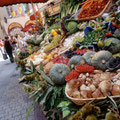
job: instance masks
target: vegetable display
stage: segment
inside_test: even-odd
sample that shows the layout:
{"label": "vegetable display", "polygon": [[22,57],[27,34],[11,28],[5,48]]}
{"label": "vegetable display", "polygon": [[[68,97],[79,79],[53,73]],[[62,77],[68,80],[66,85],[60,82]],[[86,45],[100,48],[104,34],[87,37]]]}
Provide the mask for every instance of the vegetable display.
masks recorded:
{"label": "vegetable display", "polygon": [[[36,38],[32,38],[27,41],[28,47],[16,51],[15,58],[16,62],[20,68],[21,76],[22,76],[18,81],[23,84],[23,87],[29,96],[29,98],[33,100],[32,107],[30,107],[26,116],[26,120],[32,108],[37,101],[40,107],[44,111],[45,117],[49,120],[120,120],[120,56],[120,20],[119,1],[115,1],[107,0],[62,0],[60,4],[60,13],[57,13],[57,15],[51,16],[48,12],[44,13],[47,15],[45,26],[45,32],[41,31],[41,34],[37,33]],[[50,10],[55,10],[53,5]],[[89,19],[85,20],[85,18],[94,18],[91,20]],[[101,14],[98,18],[97,16]]]}

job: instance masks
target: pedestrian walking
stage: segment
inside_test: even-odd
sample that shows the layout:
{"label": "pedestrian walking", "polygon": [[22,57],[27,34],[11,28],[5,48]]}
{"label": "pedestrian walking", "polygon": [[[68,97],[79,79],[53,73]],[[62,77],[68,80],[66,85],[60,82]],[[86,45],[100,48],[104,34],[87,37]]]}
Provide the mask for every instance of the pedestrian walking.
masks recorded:
{"label": "pedestrian walking", "polygon": [[8,55],[10,59],[11,63],[14,62],[13,54],[12,51],[12,47],[9,40],[9,37],[5,37],[4,46],[5,50]]}

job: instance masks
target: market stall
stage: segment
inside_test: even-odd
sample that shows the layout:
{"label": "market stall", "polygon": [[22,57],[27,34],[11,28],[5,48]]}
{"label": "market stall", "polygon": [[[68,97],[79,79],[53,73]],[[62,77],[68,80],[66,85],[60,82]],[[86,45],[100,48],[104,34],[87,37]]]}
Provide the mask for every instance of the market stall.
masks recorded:
{"label": "market stall", "polygon": [[[75,1],[67,0],[63,0],[60,5],[60,14],[57,16],[55,16],[55,21],[49,25],[49,27],[44,31],[44,25],[43,29],[37,28],[35,33],[41,33],[37,37],[27,40],[28,48],[18,52],[16,56],[16,62],[21,69],[22,76],[19,80],[20,83],[23,84],[24,90],[29,94],[29,98],[33,98],[33,102],[32,107],[37,101],[41,109],[43,109],[45,115],[48,120],[66,119],[73,120],[120,120],[120,99],[119,101],[120,93],[120,8],[120,0],[81,0]],[[31,106],[28,112],[29,113],[32,108]],[[27,113],[26,119],[28,117]]]}

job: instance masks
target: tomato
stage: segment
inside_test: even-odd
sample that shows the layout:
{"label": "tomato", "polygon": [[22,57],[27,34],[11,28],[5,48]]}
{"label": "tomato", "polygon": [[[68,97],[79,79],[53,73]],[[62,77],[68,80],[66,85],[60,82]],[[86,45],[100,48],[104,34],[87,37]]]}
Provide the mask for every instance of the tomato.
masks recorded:
{"label": "tomato", "polygon": [[109,33],[105,33],[105,36],[109,36]]}
{"label": "tomato", "polygon": [[115,27],[117,26],[117,23],[116,24],[115,22],[111,24]]}
{"label": "tomato", "polygon": [[117,25],[117,28],[120,28],[120,25]]}
{"label": "tomato", "polygon": [[110,37],[112,34],[112,32],[107,33],[109,34]]}
{"label": "tomato", "polygon": [[110,15],[113,17],[114,17],[114,14]]}

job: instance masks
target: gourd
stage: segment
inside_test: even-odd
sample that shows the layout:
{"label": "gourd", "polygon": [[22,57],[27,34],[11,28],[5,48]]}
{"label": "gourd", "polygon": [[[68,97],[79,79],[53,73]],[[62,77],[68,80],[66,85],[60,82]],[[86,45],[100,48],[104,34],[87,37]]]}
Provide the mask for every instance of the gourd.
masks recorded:
{"label": "gourd", "polygon": [[111,40],[113,44],[114,42],[115,45],[110,44],[112,45],[107,49],[112,53],[116,53],[120,51],[120,40],[119,40],[115,38],[110,38],[105,41]]}
{"label": "gourd", "polygon": [[75,69],[73,68],[77,65],[84,64],[86,63],[85,59],[81,56],[74,56],[69,60],[68,65],[70,69]]}
{"label": "gourd", "polygon": [[66,65],[62,64],[55,64],[51,69],[49,75],[52,80],[55,84],[61,85],[65,83],[65,77],[70,71],[68,67]]}
{"label": "gourd", "polygon": [[89,51],[87,52],[82,56],[86,61],[88,65],[92,65],[91,61],[93,56],[96,52]]}
{"label": "gourd", "polygon": [[116,29],[114,33],[117,37],[120,37],[120,29]]}
{"label": "gourd", "polygon": [[92,65],[98,69],[105,70],[107,69],[106,63],[108,63],[106,62],[112,59],[113,59],[112,53],[111,53],[108,51],[103,50],[101,51],[100,51],[94,54],[91,61]]}

